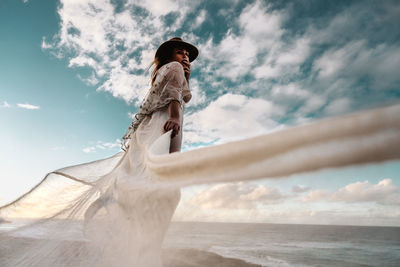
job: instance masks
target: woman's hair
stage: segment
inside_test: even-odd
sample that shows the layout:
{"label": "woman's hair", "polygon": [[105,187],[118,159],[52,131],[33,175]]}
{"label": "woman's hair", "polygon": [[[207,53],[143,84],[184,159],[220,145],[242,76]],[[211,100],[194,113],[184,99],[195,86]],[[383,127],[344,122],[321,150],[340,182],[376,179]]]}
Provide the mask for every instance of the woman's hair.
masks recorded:
{"label": "woman's hair", "polygon": [[159,57],[155,57],[154,61],[151,64],[149,68],[150,68],[154,65],[155,66],[151,74],[151,84],[153,85],[157,75],[157,71],[164,65],[170,62],[172,59],[174,48],[181,48],[178,46],[168,46]]}

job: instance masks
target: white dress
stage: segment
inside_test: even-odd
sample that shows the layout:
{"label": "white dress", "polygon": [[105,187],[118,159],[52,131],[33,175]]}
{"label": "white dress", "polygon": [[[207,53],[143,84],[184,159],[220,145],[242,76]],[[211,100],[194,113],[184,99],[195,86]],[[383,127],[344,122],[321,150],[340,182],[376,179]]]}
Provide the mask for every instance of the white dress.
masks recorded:
{"label": "white dress", "polygon": [[[17,251],[15,257],[4,255],[7,259],[2,261],[5,266],[114,266],[161,267],[161,248],[163,239],[180,198],[180,189],[176,187],[160,188],[156,180],[147,170],[146,157],[148,150],[155,140],[165,133],[164,124],[169,119],[168,106],[171,101],[178,101],[180,105],[180,120],[182,126],[184,106],[192,98],[181,63],[172,62],[163,66],[158,70],[156,78],[124,138],[125,153],[120,153],[108,159],[58,170],[50,174],[37,189],[8,207],[4,207],[1,213],[12,217],[34,206],[30,213],[41,213],[41,217],[52,219],[40,220],[39,224],[45,231],[46,242],[41,241],[36,244],[29,244],[20,258]],[[73,246],[62,243],[62,239],[69,239],[73,234],[69,233],[71,223],[77,220],[83,223],[82,232],[84,236],[75,235],[74,239],[84,240],[80,250],[81,255],[80,260],[72,261],[76,257]],[[170,140],[170,145],[175,147],[175,151],[180,150],[182,139],[182,127],[179,134]],[[54,195],[45,185],[50,184],[50,189],[54,191],[53,182],[60,188]],[[59,176],[73,179],[64,181]],[[52,199],[56,194],[59,201]]]}
{"label": "white dress", "polygon": [[[164,125],[169,118],[168,106],[171,101],[178,101],[181,107],[180,116],[181,126],[183,122],[183,115],[185,103],[189,101],[191,97],[190,91],[184,73],[182,65],[177,62],[172,62],[163,66],[158,70],[156,78],[136,117],[140,119],[132,123],[134,131],[128,131],[128,135],[124,139],[129,140],[126,152],[117,171],[117,176],[108,193],[112,196],[107,198],[107,212],[111,219],[109,229],[112,234],[108,237],[105,252],[99,263],[103,266],[161,266],[161,245],[173,214],[180,199],[180,188],[160,188],[154,185],[158,182],[146,170],[146,156],[149,148],[164,132]],[[179,134],[171,140],[171,145],[180,150],[182,139],[182,126]],[[98,227],[97,222],[93,227]],[[116,252],[115,247],[120,247]],[[125,244],[122,248],[121,243]]]}

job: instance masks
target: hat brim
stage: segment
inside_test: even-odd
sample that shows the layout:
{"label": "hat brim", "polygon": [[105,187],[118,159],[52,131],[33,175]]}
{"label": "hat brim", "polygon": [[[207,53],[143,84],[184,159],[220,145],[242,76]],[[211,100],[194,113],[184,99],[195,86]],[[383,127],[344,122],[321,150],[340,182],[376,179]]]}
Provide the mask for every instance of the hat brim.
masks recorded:
{"label": "hat brim", "polygon": [[186,49],[189,53],[189,60],[190,62],[194,61],[197,57],[199,53],[197,48],[193,45],[189,43],[182,41],[169,40],[160,45],[160,46],[157,50],[155,56],[155,57],[159,57],[160,53],[161,54],[167,49],[171,47],[182,47]]}

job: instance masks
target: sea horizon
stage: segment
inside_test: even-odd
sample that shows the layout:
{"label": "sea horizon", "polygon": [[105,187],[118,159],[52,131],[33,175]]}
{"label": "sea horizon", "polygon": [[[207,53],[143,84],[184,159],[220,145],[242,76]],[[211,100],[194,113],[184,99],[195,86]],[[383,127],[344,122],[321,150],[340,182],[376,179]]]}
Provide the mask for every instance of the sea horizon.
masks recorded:
{"label": "sea horizon", "polygon": [[[354,224],[332,224],[310,223],[295,223],[265,222],[234,222],[212,221],[186,221],[172,220],[171,223],[211,223],[216,224],[214,223],[227,224],[261,224],[282,225],[300,225],[321,226],[343,226],[364,227],[389,227],[400,228],[400,223],[399,221],[399,225],[376,225],[358,224],[360,225]],[[0,225],[2,224],[6,224],[13,223],[13,221],[27,221],[31,220],[33,221],[37,219],[33,218],[14,218],[0,217]],[[62,220],[64,219],[60,218],[56,220]],[[76,220],[79,221],[81,220]]]}
{"label": "sea horizon", "polygon": [[172,223],[211,223],[232,224],[261,224],[282,225],[300,225],[321,226],[344,226],[365,227],[389,227],[400,228],[400,223],[397,227],[397,225],[369,225],[341,224],[323,224],[303,223],[283,223],[263,222],[230,222],[210,221],[174,221],[173,219]]}

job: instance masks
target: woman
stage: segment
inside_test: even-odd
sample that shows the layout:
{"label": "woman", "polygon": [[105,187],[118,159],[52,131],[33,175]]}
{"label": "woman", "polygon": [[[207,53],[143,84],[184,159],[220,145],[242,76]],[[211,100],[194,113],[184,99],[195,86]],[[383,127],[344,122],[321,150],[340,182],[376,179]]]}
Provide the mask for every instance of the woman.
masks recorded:
{"label": "woman", "polygon": [[[177,152],[181,149],[184,106],[191,98],[189,86],[190,64],[198,55],[198,49],[177,36],[163,43],[158,49],[153,63],[155,67],[152,76],[152,85],[132,123],[124,137],[123,147],[126,152],[124,156],[130,159],[122,159],[120,169],[125,171],[117,171],[111,179],[113,183],[104,195],[94,202],[87,210],[85,216],[86,228],[90,229],[90,221],[94,219],[100,208],[104,207],[111,219],[108,231],[114,233],[101,241],[107,240],[107,247],[112,249],[105,250],[101,264],[105,266],[109,265],[120,266],[161,266],[161,245],[171,219],[180,198],[180,190],[176,188],[163,188],[157,186],[157,181],[152,181],[152,177],[148,173],[145,166],[147,150],[155,140],[166,132],[171,131],[170,153]],[[98,233],[98,222],[91,227]],[[120,247],[117,252],[114,247]],[[126,246],[120,246],[121,242]]]}

